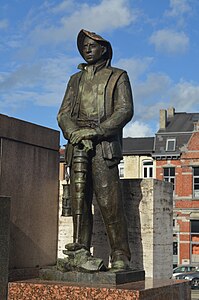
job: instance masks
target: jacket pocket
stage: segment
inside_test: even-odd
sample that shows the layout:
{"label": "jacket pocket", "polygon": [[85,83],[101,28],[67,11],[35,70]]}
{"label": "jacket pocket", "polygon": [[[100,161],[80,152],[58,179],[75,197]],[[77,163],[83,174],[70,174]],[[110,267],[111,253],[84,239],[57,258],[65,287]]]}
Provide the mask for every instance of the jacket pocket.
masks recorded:
{"label": "jacket pocket", "polygon": [[121,143],[120,145],[119,141],[115,140],[115,141],[110,142],[110,146],[112,154],[112,157],[115,158],[122,158],[122,154]]}
{"label": "jacket pocket", "polygon": [[118,140],[114,140],[110,142],[106,141],[102,141],[101,146],[102,144],[102,151],[104,159],[109,159],[109,160],[117,158],[120,159],[122,158],[122,151],[120,142]]}

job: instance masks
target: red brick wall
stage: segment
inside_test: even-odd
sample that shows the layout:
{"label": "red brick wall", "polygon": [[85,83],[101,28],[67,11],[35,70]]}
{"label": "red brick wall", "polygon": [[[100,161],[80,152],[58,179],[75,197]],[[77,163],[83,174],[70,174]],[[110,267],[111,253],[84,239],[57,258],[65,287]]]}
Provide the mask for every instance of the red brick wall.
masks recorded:
{"label": "red brick wall", "polygon": [[179,233],[180,247],[179,251],[180,259],[180,263],[182,263],[182,259],[190,259],[190,214],[183,215],[182,213],[183,209],[189,209],[191,214],[191,209],[199,209],[199,199],[193,199],[193,181],[192,166],[199,166],[199,132],[194,132],[191,137],[184,151],[181,156],[179,160],[156,160],[156,178],[163,181],[163,167],[175,167],[175,187],[174,200],[175,200],[174,207],[174,211],[177,216],[177,222],[179,226],[180,235]]}

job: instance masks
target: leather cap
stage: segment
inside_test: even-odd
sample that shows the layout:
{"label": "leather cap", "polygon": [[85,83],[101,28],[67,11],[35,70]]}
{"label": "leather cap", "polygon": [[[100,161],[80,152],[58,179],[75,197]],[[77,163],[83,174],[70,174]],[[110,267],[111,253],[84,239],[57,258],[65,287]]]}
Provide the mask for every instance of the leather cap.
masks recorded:
{"label": "leather cap", "polygon": [[82,29],[79,33],[77,37],[77,46],[79,51],[83,58],[84,58],[83,53],[83,44],[85,37],[88,37],[100,43],[101,42],[105,44],[107,48],[107,57],[110,61],[112,59],[113,51],[112,53],[112,48],[110,42],[106,40],[99,35],[93,32],[92,32]]}

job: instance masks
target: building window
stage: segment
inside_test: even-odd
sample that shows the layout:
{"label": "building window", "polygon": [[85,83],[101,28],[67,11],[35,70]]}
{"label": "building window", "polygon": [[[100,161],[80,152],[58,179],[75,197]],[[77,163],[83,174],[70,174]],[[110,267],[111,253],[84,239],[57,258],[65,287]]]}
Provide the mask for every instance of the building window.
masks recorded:
{"label": "building window", "polygon": [[197,122],[194,122],[194,131],[199,131],[199,121],[197,119]]}
{"label": "building window", "polygon": [[199,220],[191,220],[191,241],[190,245],[191,261],[193,263],[199,263]]}
{"label": "building window", "polygon": [[193,194],[194,198],[199,198],[199,167],[194,167],[193,170]]}
{"label": "building window", "polygon": [[178,262],[178,247],[179,243],[178,240],[178,236],[177,234],[173,234],[173,265],[174,267],[177,266]]}
{"label": "building window", "polygon": [[124,161],[122,160],[119,165],[119,176],[120,178],[124,178]]}
{"label": "building window", "polygon": [[174,191],[175,183],[175,167],[167,167],[163,169],[164,182],[165,181],[170,182],[173,184],[173,189]]}
{"label": "building window", "polygon": [[149,160],[145,160],[144,162],[143,160],[143,178],[152,178],[153,176],[153,161]]}
{"label": "building window", "polygon": [[70,179],[70,168],[64,163],[63,162],[60,166],[60,169],[62,169],[62,175],[60,179],[62,182],[64,180],[69,181]]}
{"label": "building window", "polygon": [[178,255],[178,243],[177,242],[173,242],[173,255]]}
{"label": "building window", "polygon": [[175,151],[176,140],[174,139],[167,139],[166,144],[166,151]]}

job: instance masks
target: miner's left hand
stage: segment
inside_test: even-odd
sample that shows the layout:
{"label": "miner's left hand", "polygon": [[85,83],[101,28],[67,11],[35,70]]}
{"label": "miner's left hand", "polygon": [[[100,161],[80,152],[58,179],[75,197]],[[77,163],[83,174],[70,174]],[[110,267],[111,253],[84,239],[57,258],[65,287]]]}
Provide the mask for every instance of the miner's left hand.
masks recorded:
{"label": "miner's left hand", "polygon": [[93,129],[80,129],[75,131],[71,134],[70,138],[70,142],[73,144],[77,144],[83,140],[91,140],[97,136],[97,132]]}
{"label": "miner's left hand", "polygon": [[90,140],[82,140],[81,143],[84,147],[84,150],[87,152],[91,151],[89,150],[93,150],[93,148],[92,141]]}

